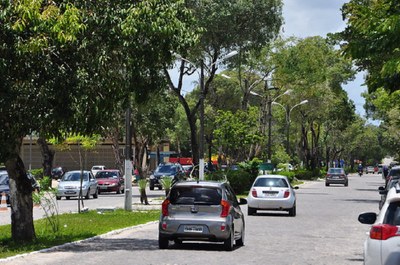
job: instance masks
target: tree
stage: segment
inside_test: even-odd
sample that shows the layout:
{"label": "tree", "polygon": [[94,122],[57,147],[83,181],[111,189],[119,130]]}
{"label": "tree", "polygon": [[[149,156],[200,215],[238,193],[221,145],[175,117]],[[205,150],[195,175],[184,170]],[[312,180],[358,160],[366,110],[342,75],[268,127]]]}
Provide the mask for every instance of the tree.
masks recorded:
{"label": "tree", "polygon": [[[232,50],[243,50],[260,47],[276,37],[282,24],[282,1],[278,0],[272,1],[231,1],[227,0],[219,1],[209,0],[200,2],[191,0],[187,2],[188,8],[192,10],[196,18],[196,23],[193,30],[195,32],[201,31],[198,44],[195,48],[181,52],[178,67],[178,82],[174,83],[170,74],[165,68],[164,72],[168,81],[169,87],[178,98],[184,109],[189,124],[191,136],[191,144],[193,160],[198,164],[199,156],[199,147],[197,138],[196,115],[204,99],[208,93],[221,59]],[[195,104],[191,108],[182,93],[183,87],[183,77],[196,73],[200,75],[199,85],[202,87],[200,95]],[[206,73],[202,73],[201,69],[205,69]]]}
{"label": "tree", "polygon": [[158,90],[162,84],[161,71],[171,60],[171,51],[181,51],[193,42],[192,33],[185,28],[191,21],[190,15],[184,7],[184,1],[161,1],[152,0],[135,3],[100,1],[76,1],[75,5],[61,1],[1,1],[0,24],[0,75],[2,82],[0,86],[0,122],[4,125],[0,129],[0,159],[5,162],[10,177],[12,238],[17,241],[32,241],[35,237],[32,214],[32,199],[30,183],[26,177],[26,171],[19,154],[23,137],[33,131],[39,132],[43,135],[60,137],[71,132],[84,135],[91,135],[100,131],[104,120],[112,119],[115,109],[114,103],[119,99],[123,102],[120,106],[127,108],[129,95],[135,92],[141,99],[152,93],[148,86]]}
{"label": "tree", "polygon": [[345,54],[351,57],[360,70],[367,70],[366,82],[370,93],[381,87],[383,87],[389,91],[399,90],[400,78],[400,51],[399,53],[400,43],[399,29],[400,21],[400,2],[393,0],[380,0],[376,1],[366,0],[351,0],[343,6],[342,10],[343,18],[347,23],[345,30],[339,34],[338,38],[343,41],[342,46]]}

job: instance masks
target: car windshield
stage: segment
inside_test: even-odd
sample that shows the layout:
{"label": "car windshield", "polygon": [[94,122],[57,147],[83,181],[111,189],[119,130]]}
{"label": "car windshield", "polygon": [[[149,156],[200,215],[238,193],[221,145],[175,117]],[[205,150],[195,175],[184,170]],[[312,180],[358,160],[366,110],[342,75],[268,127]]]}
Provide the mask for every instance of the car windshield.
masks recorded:
{"label": "car windshield", "polygon": [[97,178],[95,179],[117,179],[118,177],[118,173],[113,171],[99,171],[101,172],[97,172],[95,177]]}
{"label": "car windshield", "polygon": [[168,174],[174,173],[178,170],[177,169],[175,165],[163,165],[156,168],[155,173],[170,173]]}
{"label": "car windshield", "polygon": [[[62,181],[80,181],[81,172],[68,172],[63,176]],[[89,177],[88,173],[83,172],[83,181],[88,181]]]}
{"label": "car windshield", "polygon": [[254,187],[288,187],[288,184],[286,180],[282,178],[258,178],[254,184]]}
{"label": "car windshield", "polygon": [[1,174],[0,177],[0,185],[9,185],[9,178],[7,174]]}
{"label": "car windshield", "polygon": [[333,174],[344,174],[344,170],[341,168],[330,168],[328,172],[328,173]]}
{"label": "car windshield", "polygon": [[170,202],[173,204],[187,204],[191,205],[195,204],[212,205],[219,205],[221,201],[222,196],[221,194],[221,190],[217,188],[207,187],[197,187],[180,187],[172,189],[170,195]]}

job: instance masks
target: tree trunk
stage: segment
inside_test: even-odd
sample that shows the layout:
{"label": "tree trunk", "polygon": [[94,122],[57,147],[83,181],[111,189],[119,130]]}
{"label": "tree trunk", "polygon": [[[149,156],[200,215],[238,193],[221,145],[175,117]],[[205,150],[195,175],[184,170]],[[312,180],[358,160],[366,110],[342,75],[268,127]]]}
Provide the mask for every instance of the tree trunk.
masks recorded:
{"label": "tree trunk", "polygon": [[55,151],[50,149],[48,144],[44,138],[40,137],[39,137],[37,141],[38,144],[40,148],[43,160],[43,176],[46,176],[51,177],[51,172],[53,165]]}
{"label": "tree trunk", "polygon": [[20,139],[16,145],[14,151],[6,161],[5,165],[10,179],[10,186],[11,222],[11,228],[12,240],[20,242],[30,242],[36,239],[33,221],[33,212],[32,189],[31,183],[27,177],[27,173],[23,162],[20,156],[20,150],[22,139]]}
{"label": "tree trunk", "polygon": [[120,148],[119,143],[119,139],[120,135],[119,130],[118,128],[113,128],[108,134],[112,141],[112,147],[114,155],[115,160],[115,164],[116,168],[120,170],[120,172],[124,172],[124,166],[123,159],[121,155],[121,153],[119,149]]}
{"label": "tree trunk", "polygon": [[140,192],[140,200],[142,204],[149,205],[146,192],[145,189],[141,189]]}

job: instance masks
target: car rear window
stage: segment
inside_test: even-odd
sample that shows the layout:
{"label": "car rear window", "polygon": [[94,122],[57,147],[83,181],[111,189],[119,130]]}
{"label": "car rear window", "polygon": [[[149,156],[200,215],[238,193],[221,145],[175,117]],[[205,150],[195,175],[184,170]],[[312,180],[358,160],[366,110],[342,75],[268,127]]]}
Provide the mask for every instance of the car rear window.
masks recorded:
{"label": "car rear window", "polygon": [[331,174],[340,174],[344,173],[344,170],[340,168],[332,168],[327,171]]}
{"label": "car rear window", "polygon": [[261,178],[257,179],[254,185],[254,187],[288,187],[288,184],[286,180],[282,178]]}
{"label": "car rear window", "polygon": [[[81,173],[79,172],[75,172],[73,173],[69,173],[65,174],[62,180],[65,181],[80,181],[80,179]],[[87,173],[83,173],[83,180],[88,182],[89,178]]]}
{"label": "car rear window", "polygon": [[221,190],[217,188],[207,187],[199,187],[193,186],[195,187],[176,187],[171,190],[170,196],[170,200],[171,204],[194,204],[215,205],[219,205],[221,201],[222,196],[221,194]]}

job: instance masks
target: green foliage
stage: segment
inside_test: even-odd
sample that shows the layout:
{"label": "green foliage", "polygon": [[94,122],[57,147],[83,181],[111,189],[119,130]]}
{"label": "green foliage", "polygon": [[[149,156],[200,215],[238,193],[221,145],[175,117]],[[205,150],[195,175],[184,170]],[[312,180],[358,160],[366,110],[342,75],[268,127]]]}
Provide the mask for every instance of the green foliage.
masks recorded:
{"label": "green foliage", "polygon": [[163,176],[160,180],[162,187],[166,190],[170,190],[170,189],[172,185],[172,180],[174,180],[170,177],[166,176],[164,178]]}
{"label": "green foliage", "polygon": [[298,176],[296,172],[290,171],[280,171],[276,174],[282,175],[287,177],[290,182],[293,182],[295,178],[296,177]]}
{"label": "green foliage", "polygon": [[43,191],[49,191],[51,188],[51,184],[52,180],[51,177],[47,176],[42,177],[44,178],[38,179],[37,180],[40,186],[40,189]]}
{"label": "green foliage", "polygon": [[272,154],[271,161],[273,164],[277,165],[281,163],[286,163],[292,160],[291,159],[289,155],[288,153],[287,155],[285,148],[284,149],[283,145],[276,145],[274,149],[274,153]]}
{"label": "green foliage", "polygon": [[43,168],[39,168],[37,169],[31,169],[30,172],[37,180],[41,179],[43,176]]}
{"label": "green foliage", "polygon": [[41,187],[41,191],[38,193],[36,192],[32,193],[34,203],[39,204],[43,210],[45,214],[44,216],[48,226],[49,226],[56,237],[58,234],[60,229],[59,212],[57,200],[55,199],[56,197],[57,190],[53,190],[49,189],[49,186],[44,186],[50,184],[42,180],[46,179],[51,181],[51,179],[47,176],[42,179],[40,183]]}
{"label": "green foliage", "polygon": [[258,175],[259,171],[259,167],[260,165],[263,161],[260,159],[255,157],[250,161],[243,162],[239,163],[240,168],[247,172],[251,174],[252,178],[254,178]]}
{"label": "green foliage", "polygon": [[257,127],[258,117],[258,112],[256,107],[252,107],[247,111],[238,110],[234,113],[227,111],[219,110],[215,121],[217,128],[214,132],[214,144],[223,148],[223,152],[229,157],[233,158],[233,160],[244,160],[247,156],[247,151],[252,144],[258,143],[262,136],[260,134]]}
{"label": "green foliage", "polygon": [[249,191],[250,188],[256,177],[247,171],[242,169],[238,169],[240,170],[231,170],[227,171],[227,179],[229,183],[237,195],[238,194],[242,194],[248,191]]}
{"label": "green foliage", "polygon": [[[46,219],[35,220],[34,225],[37,232],[37,236],[34,242],[28,243],[15,242],[11,240],[11,229],[10,225],[6,225],[0,226],[0,258],[4,258],[20,254],[39,250],[55,246],[88,238],[106,233],[113,230],[129,227],[154,221],[159,218],[160,211],[125,211],[120,209],[114,212],[105,212],[100,214],[95,211],[90,211],[85,214],[65,214],[59,215],[59,220],[60,228],[57,234],[54,234]],[[78,224],[91,224],[89,225],[76,225]]]}
{"label": "green foliage", "polygon": [[318,169],[312,170],[300,169],[295,172],[295,177],[300,180],[314,180],[316,179],[324,176],[322,172]]}

